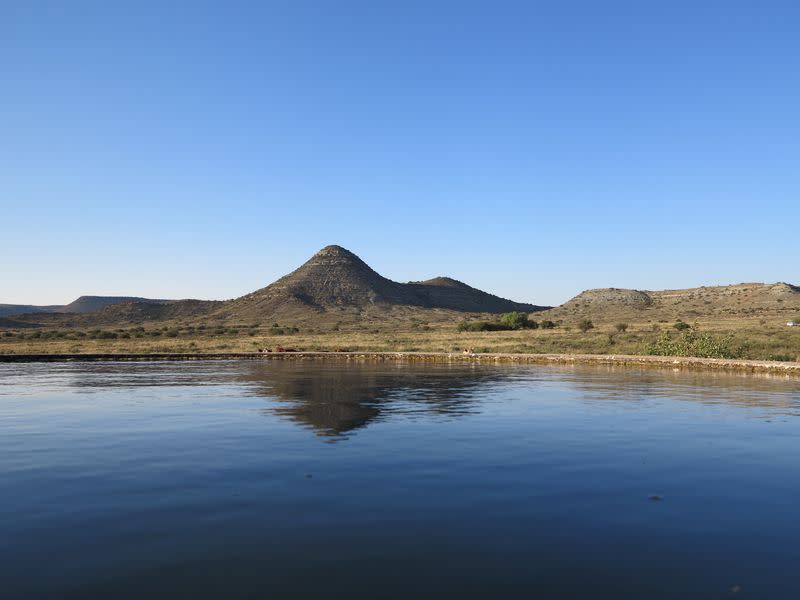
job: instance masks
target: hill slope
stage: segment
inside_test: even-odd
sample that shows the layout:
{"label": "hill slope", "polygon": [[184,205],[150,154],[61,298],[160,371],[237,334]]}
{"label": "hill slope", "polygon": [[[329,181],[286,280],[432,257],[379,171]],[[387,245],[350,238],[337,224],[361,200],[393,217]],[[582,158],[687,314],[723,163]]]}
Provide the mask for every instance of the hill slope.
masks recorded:
{"label": "hill slope", "polygon": [[216,314],[221,317],[243,319],[270,317],[294,317],[311,312],[332,312],[356,314],[403,307],[466,312],[506,312],[515,310],[533,312],[544,308],[529,304],[515,302],[489,294],[452,279],[442,278],[421,282],[399,283],[381,276],[353,253],[336,245],[323,248],[299,268],[266,287],[226,303]]}
{"label": "hill slope", "polygon": [[203,320],[211,311],[225,304],[219,301],[187,300],[175,300],[173,301],[133,301],[110,304],[90,313],[59,312],[55,313],[29,313],[15,316],[11,319],[6,319],[6,327],[12,327],[14,323],[21,326],[70,327],[86,327],[119,326],[151,322],[179,320],[191,322]]}
{"label": "hill slope", "polygon": [[85,314],[83,313],[90,313],[108,306],[117,304],[135,302],[139,303],[160,304],[171,302],[171,300],[151,299],[136,297],[120,297],[98,296],[82,296],[67,305],[57,312]]}
{"label": "hill slope", "polygon": [[86,296],[82,296],[67,305],[51,305],[47,306],[29,305],[0,304],[0,317],[4,317],[34,313],[72,313],[83,314],[90,313],[110,305],[128,302],[164,303],[172,301],[132,297]]}
{"label": "hill slope", "polygon": [[551,309],[542,314],[542,318],[567,321],[587,318],[600,322],[632,320],[637,321],[675,321],[679,319],[689,322],[694,320],[711,321],[771,319],[777,321],[783,319],[790,320],[800,315],[800,287],[784,283],[769,284],[757,283],[743,283],[726,286],[715,286],[675,290],[645,291],[613,288],[586,290],[559,307]]}
{"label": "hill slope", "polygon": [[28,305],[6,304],[0,304],[0,317],[6,317],[28,313],[51,312],[57,312],[64,308],[62,305],[44,306]]}

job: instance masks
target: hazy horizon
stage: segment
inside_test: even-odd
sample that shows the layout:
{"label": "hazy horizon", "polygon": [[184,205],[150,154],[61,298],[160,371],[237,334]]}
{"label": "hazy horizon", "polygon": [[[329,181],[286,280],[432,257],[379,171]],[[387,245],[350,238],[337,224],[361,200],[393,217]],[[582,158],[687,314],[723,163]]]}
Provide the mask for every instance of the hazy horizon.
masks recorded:
{"label": "hazy horizon", "polygon": [[400,282],[445,275],[500,296],[541,305],[557,305],[587,288],[674,289],[745,282],[800,282],[796,236],[800,221],[799,8],[795,3],[675,2],[662,7],[622,3],[408,3],[376,9],[367,2],[216,5],[83,2],[71,5],[12,3],[0,5],[3,106],[0,117],[1,304],[65,304],[82,295],[228,299],[261,288],[296,268],[323,246],[339,243],[383,275]]}

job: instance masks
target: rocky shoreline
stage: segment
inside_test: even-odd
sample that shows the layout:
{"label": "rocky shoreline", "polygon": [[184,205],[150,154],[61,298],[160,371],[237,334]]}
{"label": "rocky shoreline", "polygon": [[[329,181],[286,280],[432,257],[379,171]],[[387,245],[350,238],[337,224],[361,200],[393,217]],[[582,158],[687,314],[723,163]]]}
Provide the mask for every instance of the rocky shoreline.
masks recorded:
{"label": "rocky shoreline", "polygon": [[447,363],[452,362],[486,364],[505,364],[602,365],[665,368],[676,370],[702,370],[747,373],[762,373],[800,376],[800,362],[786,362],[727,359],[623,355],[555,354],[456,353],[415,352],[283,352],[261,353],[158,353],[136,354],[131,353],[59,354],[0,354],[0,362],[60,362],[83,361],[177,361],[200,360],[330,360],[353,361],[398,361],[418,363]]}

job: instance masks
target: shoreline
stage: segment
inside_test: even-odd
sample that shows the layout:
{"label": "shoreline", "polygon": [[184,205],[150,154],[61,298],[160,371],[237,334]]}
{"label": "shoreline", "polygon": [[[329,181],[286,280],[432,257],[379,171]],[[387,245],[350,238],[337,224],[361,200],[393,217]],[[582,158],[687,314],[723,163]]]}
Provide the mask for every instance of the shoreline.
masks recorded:
{"label": "shoreline", "polygon": [[772,361],[638,355],[550,354],[474,353],[470,354],[435,352],[296,352],[248,353],[244,352],[222,353],[149,353],[145,354],[125,353],[47,354],[0,354],[0,363],[67,362],[117,361],[121,362],[138,361],[242,360],[302,360],[393,361],[443,363],[451,362],[485,364],[507,363],[512,364],[601,365],[667,368],[675,370],[702,370],[747,373],[764,373],[800,376],[800,363]]}

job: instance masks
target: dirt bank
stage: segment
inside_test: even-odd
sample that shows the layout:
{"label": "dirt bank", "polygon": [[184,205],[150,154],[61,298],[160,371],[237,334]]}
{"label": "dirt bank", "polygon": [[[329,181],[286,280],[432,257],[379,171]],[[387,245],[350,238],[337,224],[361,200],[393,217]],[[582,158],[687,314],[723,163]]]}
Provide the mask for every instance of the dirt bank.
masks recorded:
{"label": "dirt bank", "polygon": [[800,362],[790,362],[714,359],[682,357],[615,355],[563,354],[451,353],[402,352],[282,352],[278,353],[166,353],[132,354],[0,354],[0,362],[55,362],[78,361],[171,361],[204,360],[321,360],[360,361],[398,361],[420,363],[431,362],[435,363],[458,362],[486,364],[501,363],[536,364],[564,364],[575,365],[584,364],[629,366],[697,370],[783,374],[800,376]]}

